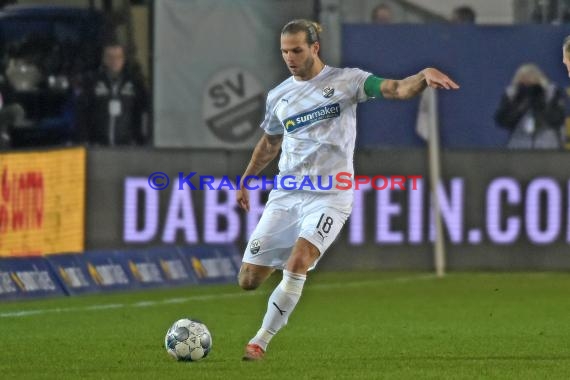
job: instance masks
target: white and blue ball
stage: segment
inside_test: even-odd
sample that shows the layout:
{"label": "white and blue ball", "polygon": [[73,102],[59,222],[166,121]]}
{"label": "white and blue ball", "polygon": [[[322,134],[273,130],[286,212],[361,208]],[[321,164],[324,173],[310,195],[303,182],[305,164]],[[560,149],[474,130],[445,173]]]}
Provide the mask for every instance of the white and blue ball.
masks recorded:
{"label": "white and blue ball", "polygon": [[178,320],[171,326],[166,335],[165,340],[165,347],[169,355],[180,361],[197,361],[206,357],[211,350],[212,346],[212,337],[207,327],[199,321],[188,318]]}

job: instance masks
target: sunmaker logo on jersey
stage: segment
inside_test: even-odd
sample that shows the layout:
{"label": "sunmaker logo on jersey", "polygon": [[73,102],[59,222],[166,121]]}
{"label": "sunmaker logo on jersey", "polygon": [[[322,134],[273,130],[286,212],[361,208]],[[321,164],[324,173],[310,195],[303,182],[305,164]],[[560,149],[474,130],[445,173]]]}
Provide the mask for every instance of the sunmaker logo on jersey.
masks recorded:
{"label": "sunmaker logo on jersey", "polygon": [[326,105],[313,110],[296,115],[289,118],[285,119],[283,123],[287,132],[291,133],[298,129],[312,124],[319,121],[327,119],[334,118],[340,116],[340,105],[337,103],[330,105]]}

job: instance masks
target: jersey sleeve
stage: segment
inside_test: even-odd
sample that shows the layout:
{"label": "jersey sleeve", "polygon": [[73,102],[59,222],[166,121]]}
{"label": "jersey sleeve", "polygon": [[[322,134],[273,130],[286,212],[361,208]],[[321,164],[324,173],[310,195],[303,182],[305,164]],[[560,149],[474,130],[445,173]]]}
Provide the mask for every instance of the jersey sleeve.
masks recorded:
{"label": "jersey sleeve", "polygon": [[358,102],[363,102],[373,98],[371,98],[365,93],[364,84],[367,78],[373,74],[357,68],[345,69],[346,73],[349,83],[353,84],[354,95],[354,99]]}
{"label": "jersey sleeve", "polygon": [[272,135],[284,134],[284,128],[280,121],[277,117],[275,113],[275,102],[274,98],[270,92],[267,97],[265,113],[264,119],[260,126],[267,134]]}

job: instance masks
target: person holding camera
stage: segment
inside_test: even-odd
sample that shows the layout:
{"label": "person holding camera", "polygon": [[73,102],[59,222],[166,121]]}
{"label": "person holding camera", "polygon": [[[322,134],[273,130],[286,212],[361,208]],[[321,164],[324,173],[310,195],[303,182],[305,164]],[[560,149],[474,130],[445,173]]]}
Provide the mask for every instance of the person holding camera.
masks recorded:
{"label": "person holding camera", "polygon": [[562,134],[565,115],[564,98],[563,91],[548,79],[536,64],[524,64],[518,68],[510,85],[505,91],[495,115],[496,122],[501,126],[510,130],[511,134],[507,147],[514,149],[562,149]]}

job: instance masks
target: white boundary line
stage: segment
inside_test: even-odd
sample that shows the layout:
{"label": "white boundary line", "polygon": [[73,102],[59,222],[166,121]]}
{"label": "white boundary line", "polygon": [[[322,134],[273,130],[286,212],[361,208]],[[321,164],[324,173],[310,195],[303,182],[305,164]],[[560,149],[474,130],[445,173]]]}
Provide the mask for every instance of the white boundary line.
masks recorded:
{"label": "white boundary line", "polygon": [[[159,301],[141,301],[133,303],[119,303],[97,304],[88,306],[42,309],[37,309],[16,311],[0,313],[0,318],[15,318],[57,313],[66,313],[82,311],[94,311],[125,308],[131,307],[137,308],[151,307],[172,304],[178,304],[199,301],[206,301],[216,299],[238,298],[242,297],[260,295],[262,291],[244,292],[246,291],[238,292],[215,294],[199,295],[184,297],[171,298]],[[373,280],[344,283],[322,284],[311,284],[309,290],[329,290],[343,288],[349,288],[365,286],[371,286],[383,283],[401,283],[421,280],[436,279],[435,274],[406,277],[399,277],[388,279]]]}

